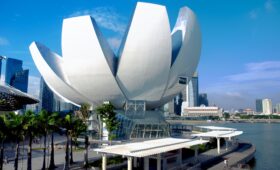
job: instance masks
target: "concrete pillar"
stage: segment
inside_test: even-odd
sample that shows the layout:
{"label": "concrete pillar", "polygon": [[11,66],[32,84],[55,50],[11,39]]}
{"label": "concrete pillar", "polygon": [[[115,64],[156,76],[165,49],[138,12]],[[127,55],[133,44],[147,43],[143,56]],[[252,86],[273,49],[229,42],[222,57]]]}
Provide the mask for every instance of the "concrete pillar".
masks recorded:
{"label": "concrete pillar", "polygon": [[159,154],[157,154],[157,170],[161,170],[161,155]]}
{"label": "concrete pillar", "polygon": [[217,141],[217,151],[219,155],[220,153],[220,138],[218,136]]}
{"label": "concrete pillar", "polygon": [[163,157],[163,164],[162,169],[165,170],[167,169],[167,162],[166,158]]}
{"label": "concrete pillar", "polygon": [[227,152],[228,149],[228,142],[225,138],[226,150]]}
{"label": "concrete pillar", "polygon": [[127,170],[132,170],[132,159],[134,158],[130,157],[127,157]]}
{"label": "concrete pillar", "polygon": [[198,161],[198,146],[196,144],[195,149],[195,160]]}
{"label": "concrete pillar", "polygon": [[178,152],[178,158],[177,156],[178,160],[178,165],[180,165],[181,167],[182,163],[182,149],[179,149]]}
{"label": "concrete pillar", "polygon": [[149,170],[149,157],[144,157],[144,170]]}
{"label": "concrete pillar", "polygon": [[133,167],[136,168],[137,166],[137,157],[134,157],[133,160]]}
{"label": "concrete pillar", "polygon": [[102,170],[106,170],[107,169],[106,164],[107,166],[107,161],[106,154],[102,154]]}

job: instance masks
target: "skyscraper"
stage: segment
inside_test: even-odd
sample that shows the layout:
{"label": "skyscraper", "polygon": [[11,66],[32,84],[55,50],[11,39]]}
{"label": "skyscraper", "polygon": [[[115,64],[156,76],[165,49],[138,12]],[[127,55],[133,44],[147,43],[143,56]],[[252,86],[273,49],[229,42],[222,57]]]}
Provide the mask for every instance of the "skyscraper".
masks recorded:
{"label": "skyscraper", "polygon": [[276,113],[279,114],[280,114],[280,103],[276,104],[276,108],[275,106],[276,110]]}
{"label": "skyscraper", "polygon": [[262,101],[263,113],[267,115],[273,114],[272,113],[272,103],[271,99],[263,99]]}
{"label": "skyscraper", "polygon": [[207,94],[206,93],[203,93],[199,94],[199,107],[200,105],[209,106],[209,103],[207,98]]}
{"label": "skyscraper", "polygon": [[9,58],[7,58],[6,64],[5,81],[8,84],[24,92],[27,92],[28,86],[28,80],[29,70],[23,70],[22,65],[22,61],[20,60]]}
{"label": "skyscraper", "polygon": [[256,112],[258,113],[262,113],[263,111],[262,99],[257,99],[256,102]]}
{"label": "skyscraper", "polygon": [[54,95],[50,88],[47,85],[42,77],[41,76],[40,87],[40,110],[43,109],[49,112],[53,112],[54,110]]}
{"label": "skyscraper", "polygon": [[4,56],[0,56],[0,82],[1,80],[1,76],[2,64],[2,60],[7,58]]}
{"label": "skyscraper", "polygon": [[186,89],[186,100],[188,107],[192,107],[200,105],[199,104],[198,99],[199,95],[198,82],[198,76],[196,72],[193,77],[192,76],[187,84]]}

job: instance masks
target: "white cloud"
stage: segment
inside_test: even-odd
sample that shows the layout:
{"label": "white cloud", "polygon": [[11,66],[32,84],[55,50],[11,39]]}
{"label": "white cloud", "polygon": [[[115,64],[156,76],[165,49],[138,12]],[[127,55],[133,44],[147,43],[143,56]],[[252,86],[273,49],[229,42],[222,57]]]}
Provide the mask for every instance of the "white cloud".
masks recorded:
{"label": "white cloud", "polygon": [[8,44],[10,44],[8,40],[6,38],[2,37],[0,37],[0,46],[10,45]]}
{"label": "white cloud", "polygon": [[271,0],[266,0],[265,4],[264,5],[265,10],[269,12],[274,11],[275,10],[274,6],[274,2]]}
{"label": "white cloud", "polygon": [[117,53],[118,48],[119,49],[121,42],[121,38],[117,37],[112,37],[108,39],[108,42],[111,47],[115,53],[116,51]]}
{"label": "white cloud", "polygon": [[255,108],[255,100],[258,98],[271,98],[274,104],[280,102],[279,93],[280,95],[280,61],[264,61],[266,62],[250,63],[246,64],[243,72],[236,74],[226,76],[212,84],[210,84],[201,91],[207,92],[210,100],[210,103],[214,103],[218,105],[227,109],[236,108],[234,109],[243,108]]}
{"label": "white cloud", "polygon": [[265,61],[267,62],[254,63],[250,63],[246,65],[246,70],[245,72],[233,75],[227,76],[228,79],[232,81],[239,81],[239,82],[243,81],[262,80],[279,79],[280,81],[280,61]]}
{"label": "white cloud", "polygon": [[33,76],[29,76],[28,85],[28,93],[37,98],[39,98],[40,88],[40,77]]}
{"label": "white cloud", "polygon": [[249,12],[249,17],[254,20],[258,18],[258,11],[255,9]]}
{"label": "white cloud", "polygon": [[104,28],[120,34],[122,34],[125,32],[126,26],[125,22],[125,18],[116,12],[115,11],[113,8],[105,7],[100,7],[89,10],[76,11],[69,16],[72,17],[86,15],[91,15],[96,21],[98,25]]}

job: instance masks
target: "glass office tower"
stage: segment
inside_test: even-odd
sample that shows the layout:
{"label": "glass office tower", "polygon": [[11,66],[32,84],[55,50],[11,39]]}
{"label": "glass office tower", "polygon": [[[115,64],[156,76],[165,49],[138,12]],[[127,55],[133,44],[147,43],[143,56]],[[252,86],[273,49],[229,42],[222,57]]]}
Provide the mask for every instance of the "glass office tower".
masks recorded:
{"label": "glass office tower", "polygon": [[8,84],[24,92],[27,92],[28,88],[28,82],[29,70],[23,70],[22,66],[23,62],[20,60],[15,59],[11,58],[7,58],[6,63],[5,81]]}

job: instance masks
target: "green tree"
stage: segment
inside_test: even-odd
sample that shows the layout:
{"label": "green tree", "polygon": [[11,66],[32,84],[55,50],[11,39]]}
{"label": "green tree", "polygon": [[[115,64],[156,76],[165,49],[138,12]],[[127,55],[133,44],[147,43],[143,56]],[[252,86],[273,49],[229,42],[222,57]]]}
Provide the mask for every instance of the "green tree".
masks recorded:
{"label": "green tree", "polygon": [[116,117],[116,112],[114,112],[114,108],[112,104],[110,103],[105,103],[100,106],[97,107],[95,111],[101,118],[102,122],[104,122],[108,131],[109,138],[110,142],[115,136],[111,133],[119,127],[119,123]]}
{"label": "green tree", "polygon": [[7,140],[8,134],[7,132],[9,131],[7,126],[7,122],[5,120],[4,116],[0,116],[0,140],[1,144],[0,159],[0,170],[4,169],[3,168],[4,151],[5,145],[4,147],[5,142],[6,138]]}
{"label": "green tree", "polygon": [[11,139],[16,142],[16,151],[15,156],[14,169],[17,170],[18,168],[18,164],[19,152],[20,152],[19,148],[20,140],[21,142],[24,138],[25,132],[25,126],[26,122],[25,121],[24,116],[15,114],[16,113],[12,112],[8,114],[4,117],[8,120],[6,120],[8,129],[11,136]]}
{"label": "green tree", "polygon": [[24,129],[26,130],[26,134],[28,135],[29,139],[28,151],[27,155],[28,157],[27,166],[27,170],[31,170],[32,168],[32,143],[35,136],[39,135],[39,134],[37,130],[39,126],[38,116],[33,112],[29,110],[23,115],[26,122]]}
{"label": "green tree", "polygon": [[228,112],[224,112],[223,115],[223,116],[225,119],[226,120],[230,118],[230,114]]}
{"label": "green tree", "polygon": [[[90,114],[90,105],[87,103],[83,103],[85,104],[82,104],[79,110],[79,111],[76,112],[76,116],[80,118],[87,127],[88,125],[88,121]],[[85,143],[84,160],[84,166],[87,167],[88,167],[88,152],[89,142],[89,138],[86,132],[85,135]]]}
{"label": "green tree", "polygon": [[45,110],[41,110],[38,115],[38,119],[40,124],[40,131],[42,136],[43,134],[44,140],[43,157],[43,162],[42,169],[45,170],[46,168],[46,151],[47,145],[46,147],[47,137],[48,135],[51,130],[53,123],[54,123],[53,120],[52,114],[48,112]]}
{"label": "green tree", "polygon": [[49,169],[54,169],[56,168],[54,158],[54,133],[56,132],[60,132],[61,120],[62,122],[60,115],[59,117],[59,113],[55,112],[53,113],[52,113],[48,122],[49,128],[50,126],[51,136],[51,155],[50,160]]}
{"label": "green tree", "polygon": [[83,133],[87,131],[87,127],[82,120],[76,117],[75,116],[72,120],[72,125],[70,133],[71,137],[70,142],[70,164],[73,164],[74,163],[73,156],[73,140],[74,140],[76,144],[77,142],[77,138]]}
{"label": "green tree", "polygon": [[67,141],[66,139],[65,159],[64,170],[69,170],[70,168],[69,150],[69,143],[71,136],[71,132],[73,128],[73,116],[71,114],[67,114],[62,120],[62,126],[64,130],[66,135],[66,137]]}

